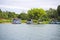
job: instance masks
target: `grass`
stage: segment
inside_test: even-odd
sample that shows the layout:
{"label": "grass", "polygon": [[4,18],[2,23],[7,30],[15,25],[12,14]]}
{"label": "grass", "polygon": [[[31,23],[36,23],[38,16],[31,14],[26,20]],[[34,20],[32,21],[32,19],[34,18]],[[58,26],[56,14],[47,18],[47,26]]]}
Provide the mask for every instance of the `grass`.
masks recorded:
{"label": "grass", "polygon": [[33,20],[33,23],[37,24],[38,22],[38,20]]}
{"label": "grass", "polygon": [[26,23],[28,21],[26,20],[21,20],[22,23]]}
{"label": "grass", "polygon": [[[11,23],[13,21],[10,19],[2,19],[1,18],[0,23]],[[48,21],[44,21],[40,24],[48,24],[50,22]],[[26,20],[21,20],[21,23],[26,23],[28,21]],[[36,24],[38,23],[38,20],[33,20],[33,23]]]}
{"label": "grass", "polygon": [[0,23],[11,23],[12,20],[8,19],[2,19],[1,18]]}
{"label": "grass", "polygon": [[43,21],[42,25],[43,24],[49,24],[49,21]]}
{"label": "grass", "polygon": [[0,20],[0,24],[1,23],[4,21]]}

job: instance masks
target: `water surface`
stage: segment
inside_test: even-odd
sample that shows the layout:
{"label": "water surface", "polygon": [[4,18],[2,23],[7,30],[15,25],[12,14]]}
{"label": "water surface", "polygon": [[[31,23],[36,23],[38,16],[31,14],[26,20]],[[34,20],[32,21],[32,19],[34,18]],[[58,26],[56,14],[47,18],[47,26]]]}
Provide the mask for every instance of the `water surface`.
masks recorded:
{"label": "water surface", "polygon": [[35,24],[37,25],[31,24],[0,24],[0,40],[60,40],[60,25],[58,24]]}

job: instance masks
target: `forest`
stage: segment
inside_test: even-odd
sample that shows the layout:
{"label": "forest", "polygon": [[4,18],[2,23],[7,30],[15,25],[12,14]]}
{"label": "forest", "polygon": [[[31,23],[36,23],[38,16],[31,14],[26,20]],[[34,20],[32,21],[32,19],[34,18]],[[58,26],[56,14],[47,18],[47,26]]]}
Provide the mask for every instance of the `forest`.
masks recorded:
{"label": "forest", "polygon": [[18,18],[22,19],[23,24],[25,22],[26,22],[27,19],[33,19],[34,22],[37,22],[39,20],[45,23],[47,23],[53,20],[53,19],[59,21],[60,23],[60,4],[59,6],[58,4],[57,9],[50,8],[47,10],[42,9],[44,8],[33,8],[27,11],[27,13],[23,12],[22,12],[18,14],[14,12],[6,11],[2,11],[0,8],[0,23],[7,22],[11,22],[13,18]]}

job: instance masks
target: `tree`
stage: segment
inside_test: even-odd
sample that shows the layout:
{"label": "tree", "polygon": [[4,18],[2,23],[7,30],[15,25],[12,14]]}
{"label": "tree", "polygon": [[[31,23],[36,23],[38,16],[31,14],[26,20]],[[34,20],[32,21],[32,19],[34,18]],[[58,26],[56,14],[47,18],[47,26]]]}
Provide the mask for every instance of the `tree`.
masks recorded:
{"label": "tree", "polygon": [[57,8],[58,16],[60,16],[60,6],[59,4]]}
{"label": "tree", "polygon": [[58,16],[58,21],[60,21],[60,6],[59,4],[57,8]]}
{"label": "tree", "polygon": [[19,14],[18,17],[19,18],[23,19],[21,20],[26,20],[27,18],[27,14],[23,12]]}
{"label": "tree", "polygon": [[17,16],[18,15],[14,12],[10,12],[6,11],[6,12],[1,10],[0,8],[0,18],[7,19],[12,18],[16,18]]}
{"label": "tree", "polygon": [[0,19],[2,16],[2,10],[0,8]]}
{"label": "tree", "polygon": [[57,15],[57,10],[51,8],[45,12],[47,13],[49,18],[57,18],[58,14]]}
{"label": "tree", "polygon": [[2,13],[2,10],[0,8],[0,13]]}
{"label": "tree", "polygon": [[8,18],[16,18],[17,14],[16,16],[15,12],[8,12]]}
{"label": "tree", "polygon": [[2,12],[2,18],[7,19],[8,18],[8,14],[6,12]]}
{"label": "tree", "polygon": [[43,9],[39,8],[41,9],[36,8],[32,8],[34,9],[28,10],[28,14],[29,18],[34,19],[38,19],[36,20],[41,19],[46,15],[46,13]]}

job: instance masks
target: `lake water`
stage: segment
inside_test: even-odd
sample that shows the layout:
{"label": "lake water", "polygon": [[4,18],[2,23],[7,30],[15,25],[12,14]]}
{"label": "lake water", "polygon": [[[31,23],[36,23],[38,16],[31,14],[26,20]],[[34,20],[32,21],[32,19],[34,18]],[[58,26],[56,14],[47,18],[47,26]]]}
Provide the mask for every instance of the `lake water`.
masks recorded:
{"label": "lake water", "polygon": [[58,24],[0,24],[0,40],[60,40],[60,25]]}

